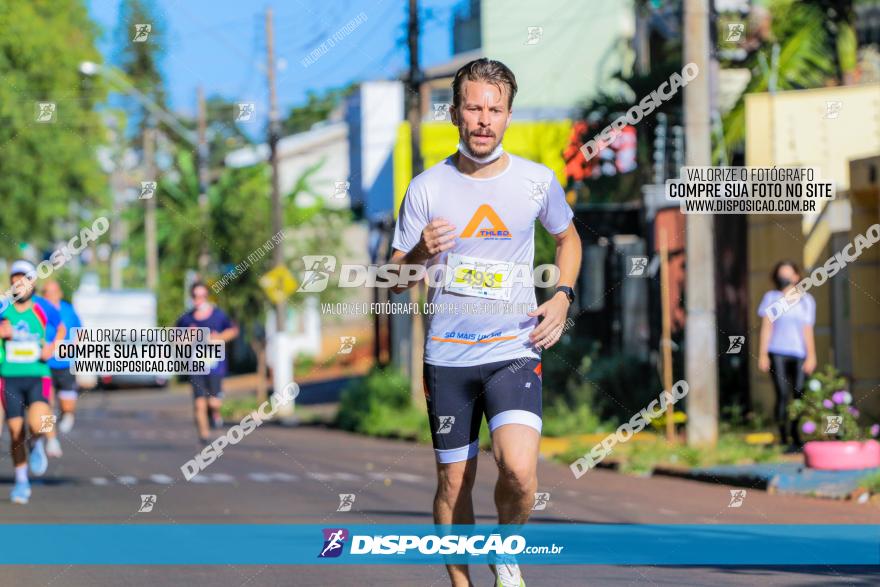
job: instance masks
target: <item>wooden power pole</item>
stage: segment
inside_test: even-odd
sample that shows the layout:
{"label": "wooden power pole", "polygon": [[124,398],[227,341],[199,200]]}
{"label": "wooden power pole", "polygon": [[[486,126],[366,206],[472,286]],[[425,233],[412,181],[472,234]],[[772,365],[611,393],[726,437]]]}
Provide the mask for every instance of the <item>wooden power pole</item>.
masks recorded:
{"label": "wooden power pole", "polygon": [[[147,269],[146,284],[149,290],[156,292],[158,288],[158,254],[156,212],[156,199],[155,190],[153,196],[145,199],[145,236]],[[156,129],[150,124],[143,130],[143,149],[145,181],[157,181],[154,160],[156,137]]]}
{"label": "wooden power pole", "polygon": [[[419,35],[418,0],[409,0],[408,32],[407,36],[409,57],[407,115],[411,131],[411,146],[412,178],[424,171],[420,145],[420,127],[422,114],[421,103],[421,74],[419,62]],[[411,352],[409,354],[410,362],[409,373],[411,394],[416,402],[423,402],[422,377],[425,335],[423,318],[420,313],[412,314],[410,333]],[[421,282],[409,290],[410,302],[419,303],[425,292],[424,282]]]}
{"label": "wooden power pole", "polygon": [[[689,387],[687,402],[688,419],[687,432],[688,445],[713,445],[717,442],[718,420],[718,380],[717,335],[715,300],[715,270],[714,219],[713,215],[691,214],[686,216],[686,303],[687,311],[685,337],[685,378]],[[686,156],[686,166],[711,166],[711,160],[711,68],[710,23],[709,0],[684,0],[684,19],[683,34],[685,63],[696,63],[700,73],[684,88],[684,105]]]}
{"label": "wooden power pole", "polygon": [[[198,141],[197,150],[198,172],[199,192],[198,203],[205,231],[209,230],[209,206],[207,193],[209,181],[208,173],[208,148],[206,136],[206,106],[203,88],[200,84],[197,89],[197,133]],[[210,260],[210,252],[208,238],[203,238],[198,261],[198,266],[201,279],[205,279]]]}

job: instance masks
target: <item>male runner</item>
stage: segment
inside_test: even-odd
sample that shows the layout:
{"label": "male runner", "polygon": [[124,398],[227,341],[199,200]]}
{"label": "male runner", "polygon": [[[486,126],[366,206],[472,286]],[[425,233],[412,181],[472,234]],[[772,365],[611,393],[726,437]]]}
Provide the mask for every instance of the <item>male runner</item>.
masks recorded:
{"label": "male runner", "polygon": [[[220,411],[222,404],[222,380],[227,372],[227,361],[225,358],[213,366],[208,375],[190,375],[194,398],[194,417],[201,444],[207,444],[209,439],[209,421],[211,428],[221,428],[223,423]],[[193,309],[182,316],[177,323],[177,327],[208,327],[211,332],[211,342],[227,342],[237,337],[239,333],[239,329],[224,312],[208,301],[208,289],[203,283],[197,282],[191,286],[190,292],[193,303]]]}
{"label": "male runner", "polygon": [[[529,517],[537,487],[536,470],[542,418],[540,349],[552,346],[559,338],[574,294],[572,288],[580,267],[581,246],[562,187],[548,167],[505,153],[500,143],[511,120],[513,100],[517,87],[513,73],[500,62],[482,58],[464,65],[454,76],[451,116],[460,136],[458,152],[413,179],[402,202],[394,236],[392,263],[429,266],[446,265],[448,282],[430,286],[428,301],[434,304],[452,304],[454,308],[514,305],[509,313],[480,313],[448,312],[429,316],[425,353],[424,382],[438,472],[438,485],[434,503],[434,519],[437,524],[474,524],[471,494],[476,472],[479,428],[485,413],[499,474],[494,496],[500,524],[523,524]],[[535,219],[557,239],[556,263],[561,271],[555,295],[536,309],[534,286],[517,285],[506,277],[513,264],[533,268]],[[518,564],[493,564],[498,586],[524,586]],[[447,565],[453,587],[471,585],[467,565]]]}
{"label": "male runner", "polygon": [[[75,420],[75,412],[78,395],[76,378],[70,371],[70,360],[57,359],[53,356],[48,362],[56,397],[59,401],[61,410],[61,417],[57,429],[63,434],[69,433],[73,427]],[[43,285],[42,292],[45,299],[59,312],[61,320],[65,327],[65,341],[71,340],[72,328],[80,328],[82,324],[72,305],[63,299],[63,290],[56,280],[49,280]]]}
{"label": "male runner", "polygon": [[[0,314],[0,338],[4,339],[4,357],[0,367],[2,386],[2,396],[10,438],[11,455],[15,471],[15,484],[10,495],[12,503],[27,504],[32,491],[28,479],[28,465],[35,476],[44,475],[48,465],[43,436],[54,425],[49,404],[51,390],[50,371],[46,361],[53,355],[56,341],[61,340],[65,333],[59,314],[44,301],[33,295],[36,269],[29,261],[20,260],[13,263],[10,272],[15,301],[7,305]],[[26,445],[25,416],[30,430],[30,453],[29,458]]]}

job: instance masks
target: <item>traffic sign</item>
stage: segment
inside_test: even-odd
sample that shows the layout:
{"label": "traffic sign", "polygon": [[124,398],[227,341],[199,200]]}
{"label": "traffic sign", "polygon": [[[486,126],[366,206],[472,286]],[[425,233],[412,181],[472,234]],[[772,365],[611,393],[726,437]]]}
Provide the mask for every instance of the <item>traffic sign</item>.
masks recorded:
{"label": "traffic sign", "polygon": [[278,265],[258,279],[259,283],[269,299],[275,304],[282,302],[297,290],[298,283],[287,267],[283,265]]}

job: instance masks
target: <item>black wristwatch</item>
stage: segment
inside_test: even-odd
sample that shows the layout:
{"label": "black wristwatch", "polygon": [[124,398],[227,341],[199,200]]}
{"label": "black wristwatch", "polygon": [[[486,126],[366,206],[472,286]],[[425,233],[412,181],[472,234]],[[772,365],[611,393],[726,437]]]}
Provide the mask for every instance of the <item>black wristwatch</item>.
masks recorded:
{"label": "black wristwatch", "polygon": [[567,297],[570,304],[574,302],[575,298],[575,294],[573,289],[567,286],[558,286],[555,290],[556,293],[561,292],[565,293]]}

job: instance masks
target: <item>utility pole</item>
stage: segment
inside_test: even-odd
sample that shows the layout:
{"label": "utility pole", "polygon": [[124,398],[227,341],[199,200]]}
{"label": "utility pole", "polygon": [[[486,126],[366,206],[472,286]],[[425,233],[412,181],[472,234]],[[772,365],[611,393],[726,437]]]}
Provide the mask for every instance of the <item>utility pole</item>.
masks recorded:
{"label": "utility pole", "polygon": [[[418,0],[409,0],[409,13],[407,38],[409,57],[409,71],[407,83],[407,115],[411,131],[411,149],[412,173],[413,179],[423,171],[423,164],[420,145],[420,127],[422,115],[421,102],[421,74],[419,62],[419,33]],[[424,395],[422,387],[422,375],[424,352],[424,323],[420,313],[416,313],[411,316],[409,332],[410,340],[409,366],[410,388],[413,399],[417,402],[424,402]],[[409,290],[410,302],[418,304],[425,293],[424,283],[421,282]]]}
{"label": "utility pole", "polygon": [[[271,7],[266,10],[267,76],[269,100],[268,125],[268,140],[270,151],[271,172],[272,232],[277,235],[283,228],[283,212],[281,202],[278,145],[280,134],[280,114],[278,109],[275,79],[276,64],[274,54],[273,14]],[[279,296],[275,308],[276,328],[275,333],[273,367],[273,391],[280,392],[289,383],[293,381],[293,372],[286,330],[286,303],[283,296]],[[283,246],[279,244],[273,248],[273,263],[276,268],[284,263]],[[293,415],[293,403],[287,403],[280,406],[278,413],[282,418]]]}
{"label": "utility pole", "polygon": [[[155,292],[158,287],[158,255],[156,213],[156,197],[154,192],[152,197],[145,199],[145,226],[147,270],[146,281],[147,289]],[[156,181],[154,159],[156,136],[156,128],[149,123],[143,132],[143,141],[144,173],[145,181]]]}
{"label": "utility pole", "polygon": [[110,228],[111,242],[110,275],[111,289],[116,290],[123,288],[122,263],[123,253],[121,249],[122,243],[125,242],[122,221],[122,215],[124,203],[125,181],[123,165],[124,165],[125,147],[117,122],[113,117],[108,117],[106,124],[109,130],[112,143],[112,163],[111,184],[113,203],[113,220]]}
{"label": "utility pole", "polygon": [[[206,137],[206,106],[203,88],[200,84],[197,88],[197,135],[198,139],[197,148],[199,192],[198,202],[203,223],[206,232],[209,228],[209,209],[207,192],[209,181],[208,172],[208,147]],[[210,253],[207,237],[201,242],[201,249],[198,260],[198,266],[201,279],[204,279],[210,262]]]}
{"label": "utility pole", "polygon": [[409,14],[407,38],[409,55],[408,94],[407,114],[411,129],[412,174],[413,178],[423,172],[423,164],[420,147],[421,98],[421,74],[419,66],[419,50],[418,46],[419,40],[418,0],[409,0]]}
{"label": "utility pole", "polygon": [[[268,8],[266,12],[267,71],[267,76],[269,99],[269,108],[268,141],[270,150],[271,176],[272,228],[273,234],[277,234],[282,228],[282,211],[279,178],[277,146],[280,134],[280,118],[277,103],[275,76],[274,41],[272,15],[272,9]],[[283,300],[276,304],[276,325],[278,333],[285,332],[285,304]],[[274,266],[282,265],[283,261],[282,247],[276,246],[273,250],[273,260]]]}
{"label": "utility pole", "polygon": [[[685,377],[690,389],[687,400],[688,421],[687,430],[688,445],[713,445],[717,442],[718,420],[718,375],[715,289],[714,216],[691,214],[686,216],[686,299],[687,311],[685,335]],[[684,0],[684,62],[698,65],[699,73],[684,89],[684,111],[687,166],[711,166],[711,95],[712,64],[709,27],[710,23],[709,0]]]}

